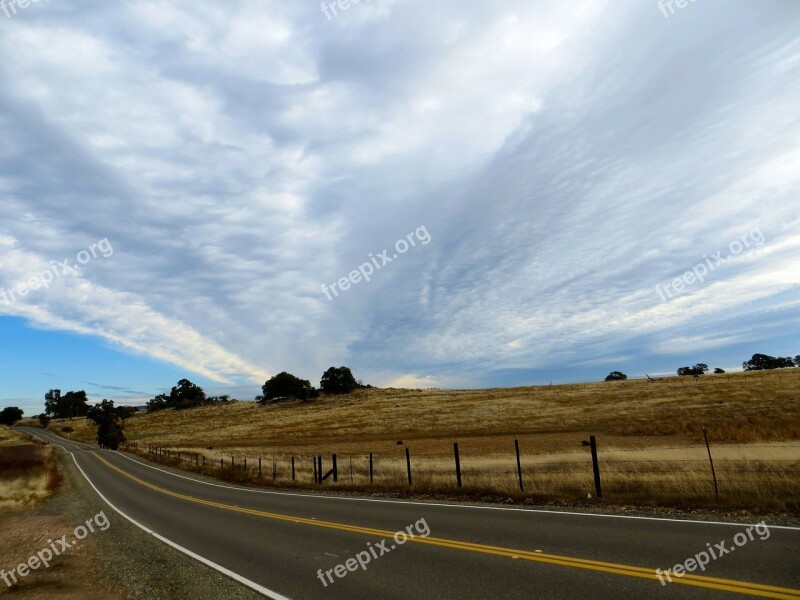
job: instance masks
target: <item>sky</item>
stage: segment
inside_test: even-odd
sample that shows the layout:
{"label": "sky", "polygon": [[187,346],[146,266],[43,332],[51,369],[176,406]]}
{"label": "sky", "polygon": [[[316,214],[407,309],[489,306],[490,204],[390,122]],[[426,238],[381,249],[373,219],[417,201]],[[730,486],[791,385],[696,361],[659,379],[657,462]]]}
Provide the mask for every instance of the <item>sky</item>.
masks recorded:
{"label": "sky", "polygon": [[381,386],[468,388],[600,380],[612,369],[637,377],[666,374],[698,362],[733,370],[754,353],[800,355],[800,2],[791,0],[669,2],[517,0],[491,2],[374,0],[352,3],[246,0],[221,2],[48,0],[21,7],[6,0],[0,8],[0,404],[17,405],[36,415],[48,389],[85,389],[91,398],[138,405],[186,377],[213,393],[251,400],[267,378],[285,369],[316,384],[326,368],[347,364],[363,382]]}

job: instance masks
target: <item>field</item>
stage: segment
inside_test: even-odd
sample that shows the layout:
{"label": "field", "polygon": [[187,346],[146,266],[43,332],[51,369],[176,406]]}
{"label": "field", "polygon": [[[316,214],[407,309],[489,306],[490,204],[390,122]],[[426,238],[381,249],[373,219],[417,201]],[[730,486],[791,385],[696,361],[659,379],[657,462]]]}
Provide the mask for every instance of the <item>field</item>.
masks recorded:
{"label": "field", "polygon": [[[323,484],[357,489],[408,490],[405,449],[411,456],[413,491],[476,494],[500,494],[517,499],[577,500],[596,495],[589,449],[581,443],[596,435],[604,500],[704,506],[709,503],[799,512],[800,501],[800,368],[779,371],[637,381],[483,390],[364,390],[342,397],[325,397],[306,403],[293,401],[264,407],[248,402],[179,411],[166,411],[133,417],[125,424],[129,442],[137,442],[140,452],[156,446],[170,452],[159,460],[176,461],[179,453],[183,467],[211,470],[227,478],[309,486],[313,480],[311,456],[323,455],[327,472],[334,452],[338,457],[339,481]],[[77,440],[92,441],[92,430],[83,420],[51,423],[55,431],[68,424]],[[463,488],[456,488],[453,441],[459,443]],[[702,430],[706,425],[717,477],[718,501]],[[514,439],[519,440],[524,490],[520,493]],[[373,484],[369,477],[369,453],[373,453]],[[291,457],[295,457],[295,482],[291,483]],[[258,457],[262,459],[261,478],[257,476]]]}
{"label": "field", "polygon": [[61,482],[61,475],[53,455],[54,449],[49,447],[32,443],[20,434],[0,425],[0,512],[5,510],[27,508],[35,505],[52,494]]}

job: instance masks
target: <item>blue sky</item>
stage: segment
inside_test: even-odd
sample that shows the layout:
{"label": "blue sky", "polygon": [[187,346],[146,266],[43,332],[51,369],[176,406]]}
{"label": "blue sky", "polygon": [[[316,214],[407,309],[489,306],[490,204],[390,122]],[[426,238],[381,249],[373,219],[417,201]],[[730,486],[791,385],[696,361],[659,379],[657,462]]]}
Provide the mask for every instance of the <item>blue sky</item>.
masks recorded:
{"label": "blue sky", "polygon": [[418,387],[486,387],[600,379],[611,370],[662,375],[697,362],[734,369],[755,352],[793,356],[800,353],[800,118],[800,4],[794,0],[698,2],[663,12],[656,1],[504,1],[472,6],[450,1],[362,1],[328,18],[317,3],[234,0],[228,2],[52,0],[0,15],[0,187],[0,364],[0,402],[38,412],[48,388],[86,389],[91,398],[140,403],[186,376],[213,392],[251,399],[268,376],[285,369],[315,382],[328,366],[348,364],[365,383]]}

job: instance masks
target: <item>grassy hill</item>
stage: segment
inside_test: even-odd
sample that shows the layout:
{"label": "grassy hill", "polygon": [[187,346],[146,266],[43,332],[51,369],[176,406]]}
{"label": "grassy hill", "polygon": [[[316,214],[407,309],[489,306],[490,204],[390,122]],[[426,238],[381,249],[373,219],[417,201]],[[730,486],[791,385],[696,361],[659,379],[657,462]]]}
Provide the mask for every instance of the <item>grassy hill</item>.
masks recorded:
{"label": "grassy hill", "polygon": [[[307,448],[345,452],[374,449],[403,440],[428,453],[455,440],[472,439],[483,453],[506,448],[508,436],[528,438],[539,451],[558,451],[571,446],[591,432],[625,446],[645,445],[668,443],[688,443],[702,440],[701,426],[707,425],[711,441],[717,443],[745,443],[800,439],[800,368],[778,371],[663,379],[655,382],[645,380],[479,390],[429,390],[367,389],[345,396],[325,397],[309,402],[292,401],[266,406],[243,402],[179,411],[170,410],[136,416],[126,423],[128,439],[174,447],[258,447],[278,449]],[[76,438],[91,442],[93,433],[83,420],[68,422],[53,421],[51,429],[72,425]]]}

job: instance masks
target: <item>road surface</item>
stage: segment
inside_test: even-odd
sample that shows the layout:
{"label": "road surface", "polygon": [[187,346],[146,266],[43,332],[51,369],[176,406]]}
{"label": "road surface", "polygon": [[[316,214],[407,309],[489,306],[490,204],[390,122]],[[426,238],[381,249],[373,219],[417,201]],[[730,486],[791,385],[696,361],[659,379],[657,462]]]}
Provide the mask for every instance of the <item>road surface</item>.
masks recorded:
{"label": "road surface", "polygon": [[[165,542],[273,599],[407,599],[640,599],[768,597],[800,600],[800,529],[787,527],[755,528],[739,547],[733,537],[748,534],[746,525],[614,516],[341,497],[244,488],[169,469],[130,454],[104,450],[62,438],[44,429],[18,428],[65,450],[98,494],[120,514]],[[661,583],[655,568],[666,570],[710,548],[720,555],[704,568]],[[403,543],[402,530],[410,538]]]}

